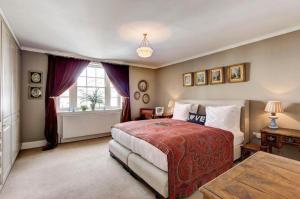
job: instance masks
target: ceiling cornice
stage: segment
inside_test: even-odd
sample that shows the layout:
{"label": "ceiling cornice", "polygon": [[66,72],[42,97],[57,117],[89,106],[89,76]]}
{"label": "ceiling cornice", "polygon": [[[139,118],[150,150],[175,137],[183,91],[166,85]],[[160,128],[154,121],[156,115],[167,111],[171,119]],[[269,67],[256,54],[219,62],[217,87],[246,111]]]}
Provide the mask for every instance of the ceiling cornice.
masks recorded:
{"label": "ceiling cornice", "polygon": [[118,64],[128,65],[132,66],[145,68],[152,69],[156,69],[157,67],[146,65],[133,63],[122,61],[113,60],[105,59],[93,58],[85,56],[79,55],[79,54],[63,52],[59,51],[50,50],[46,50],[35,48],[23,46],[22,45],[21,50],[33,52],[45,54],[57,55],[58,56],[71,57],[80,59],[84,59],[96,62],[104,62]]}
{"label": "ceiling cornice", "polygon": [[3,20],[8,28],[10,32],[14,38],[19,48],[21,48],[20,42],[19,41],[14,33],[14,32],[9,23],[6,17],[5,16],[5,15],[2,9],[0,7],[0,15],[1,15]]}
{"label": "ceiling cornice", "polygon": [[300,25],[299,25],[292,27],[288,28],[265,35],[260,37],[255,37],[257,38],[247,40],[223,47],[219,48],[215,50],[210,51],[200,54],[185,58],[180,59],[176,61],[175,61],[156,67],[156,69],[165,67],[176,64],[188,61],[194,59],[203,57],[209,55],[213,54],[227,50],[242,46],[260,41],[267,39],[285,34],[296,31],[300,30]]}

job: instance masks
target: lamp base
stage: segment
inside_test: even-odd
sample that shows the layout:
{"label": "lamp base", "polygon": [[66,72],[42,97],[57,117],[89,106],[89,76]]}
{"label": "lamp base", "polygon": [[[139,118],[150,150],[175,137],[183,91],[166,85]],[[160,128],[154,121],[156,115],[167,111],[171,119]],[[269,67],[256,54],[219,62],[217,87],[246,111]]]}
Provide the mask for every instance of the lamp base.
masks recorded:
{"label": "lamp base", "polygon": [[276,116],[269,116],[270,120],[270,123],[268,127],[274,129],[278,129],[279,128],[276,122],[277,121],[275,120],[279,118]]}

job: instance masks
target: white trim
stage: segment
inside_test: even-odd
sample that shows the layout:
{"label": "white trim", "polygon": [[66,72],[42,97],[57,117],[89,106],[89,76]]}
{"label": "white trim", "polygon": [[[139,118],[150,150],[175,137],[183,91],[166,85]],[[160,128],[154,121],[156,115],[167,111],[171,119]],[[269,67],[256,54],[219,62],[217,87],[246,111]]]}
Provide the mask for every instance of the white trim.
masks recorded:
{"label": "white trim", "polygon": [[46,140],[38,140],[40,141],[27,142],[23,142],[21,145],[21,150],[35,148],[41,147],[46,145],[47,144]]}
{"label": "white trim", "polygon": [[1,15],[4,22],[8,28],[10,32],[14,38],[19,48],[21,48],[20,42],[19,41],[13,31],[13,30],[10,25],[7,19],[4,14],[3,10],[0,8],[0,15]]}
{"label": "white trim", "polygon": [[106,59],[93,58],[73,53],[64,52],[52,50],[43,50],[41,49],[24,46],[22,46],[21,49],[22,50],[33,52],[41,53],[67,57],[72,57],[81,59],[85,59],[96,62],[104,62],[116,64],[121,64],[139,67],[152,69],[156,69],[158,67],[146,65],[133,63],[122,61],[114,61]]}
{"label": "white trim", "polygon": [[300,25],[299,25],[292,27],[288,28],[278,31],[258,37],[240,42],[230,45],[214,50],[210,51],[200,54],[185,58],[180,59],[176,61],[174,61],[154,68],[156,69],[172,65],[180,63],[194,59],[203,57],[209,55],[214,54],[220,52],[238,47],[249,44],[253,43],[267,39],[285,34],[296,31],[300,30]]}
{"label": "white trim", "polygon": [[104,137],[108,137],[112,135],[111,134],[110,132],[105,132],[107,133],[104,133],[93,135],[84,136],[71,138],[61,138],[60,143],[64,143],[73,142],[86,140],[100,138]]}

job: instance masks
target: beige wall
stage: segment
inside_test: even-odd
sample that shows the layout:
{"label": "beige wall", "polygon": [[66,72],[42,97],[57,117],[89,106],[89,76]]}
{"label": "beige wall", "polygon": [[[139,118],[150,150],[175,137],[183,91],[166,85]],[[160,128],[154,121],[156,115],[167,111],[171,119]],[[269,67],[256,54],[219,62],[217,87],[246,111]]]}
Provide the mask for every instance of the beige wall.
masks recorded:
{"label": "beige wall", "polygon": [[[22,82],[21,87],[22,91],[21,102],[21,126],[22,142],[29,142],[33,141],[44,140],[44,133],[43,135],[44,127],[44,120],[45,116],[44,99],[47,71],[48,60],[47,55],[43,54],[35,53],[24,51],[22,51]],[[29,70],[35,71],[39,71],[43,72],[43,80],[42,84],[43,90],[43,94],[42,99],[28,99],[28,85],[29,87],[28,72]]]}
{"label": "beige wall", "polygon": [[[268,121],[267,115],[264,111],[265,101],[272,99],[277,100],[282,100],[285,107],[285,113],[280,114],[279,125],[283,127],[300,129],[300,31],[273,38],[252,44],[225,51],[211,55],[159,69],[156,76],[157,86],[157,103],[166,106],[169,99],[250,99],[250,131],[257,131],[262,127],[266,125]],[[224,66],[244,62],[250,63],[250,79],[248,82],[231,84],[228,83],[220,85],[211,85],[199,87],[182,87],[182,74],[186,72],[191,72],[199,70],[203,68],[209,68],[217,66]]]}
{"label": "beige wall", "polygon": [[[22,99],[21,103],[22,113],[21,129],[22,137],[22,142],[29,142],[33,141],[44,140],[44,120],[45,116],[44,103],[44,98],[37,100],[30,100],[28,97],[28,71],[32,70],[35,71],[43,71],[43,95],[45,92],[45,87],[46,83],[47,71],[48,59],[46,54],[37,53],[25,51],[22,51]],[[142,107],[154,107],[155,91],[155,71],[151,69],[140,68],[134,67],[130,67],[130,91],[131,97],[132,118],[138,117],[139,113],[139,109]],[[144,105],[141,100],[137,101],[133,99],[133,94],[136,89],[137,91],[137,82],[143,79],[147,80],[149,84],[149,89],[147,92],[150,96],[151,100],[149,104]]]}
{"label": "beige wall", "polygon": [[[138,67],[132,67],[131,65],[130,70],[130,89],[131,105],[131,109],[132,119],[134,119],[139,116],[139,112],[140,108],[153,108],[155,105],[156,94],[155,90],[156,86],[155,75],[155,70],[151,69],[147,69]],[[138,89],[137,85],[140,80],[145,80],[148,82],[149,86],[148,91],[144,92],[149,94],[150,98],[150,102],[149,104],[145,104],[143,103],[141,98],[142,98],[143,93],[141,93],[141,97],[138,101],[134,99],[134,92],[139,90]]]}

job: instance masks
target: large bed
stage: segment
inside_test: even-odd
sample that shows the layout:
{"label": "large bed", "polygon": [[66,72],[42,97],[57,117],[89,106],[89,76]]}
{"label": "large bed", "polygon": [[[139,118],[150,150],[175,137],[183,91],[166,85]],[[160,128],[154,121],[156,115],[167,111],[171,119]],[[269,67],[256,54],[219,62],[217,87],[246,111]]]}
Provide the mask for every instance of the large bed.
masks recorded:
{"label": "large bed", "polygon": [[[109,148],[111,155],[121,162],[126,168],[132,172],[151,187],[156,192],[159,197],[167,198],[170,196],[168,183],[168,156],[160,149],[149,142],[131,134],[120,128],[114,127],[111,131],[113,140],[110,141]],[[232,152],[233,160],[239,159],[241,154],[240,147],[243,143],[247,143],[249,140],[249,102],[246,100],[181,100],[180,103],[198,104],[199,106],[198,112],[205,114],[205,106],[224,106],[233,105],[241,107],[240,122],[240,131],[233,133],[233,148]]]}

